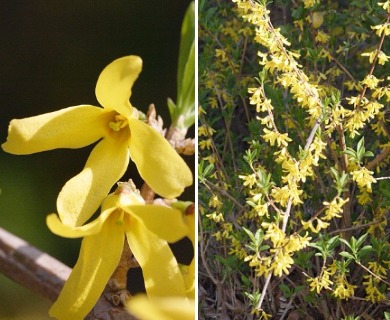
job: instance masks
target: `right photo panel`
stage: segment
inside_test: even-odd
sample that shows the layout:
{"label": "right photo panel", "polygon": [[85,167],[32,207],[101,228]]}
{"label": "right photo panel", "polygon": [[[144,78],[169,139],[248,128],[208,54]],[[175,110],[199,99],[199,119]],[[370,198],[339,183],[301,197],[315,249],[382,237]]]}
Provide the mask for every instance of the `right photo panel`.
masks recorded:
{"label": "right photo panel", "polygon": [[264,319],[297,320],[312,319],[337,320],[390,319],[390,66],[390,1],[298,0],[198,0],[198,195],[199,213],[198,238],[198,319],[247,320]]}

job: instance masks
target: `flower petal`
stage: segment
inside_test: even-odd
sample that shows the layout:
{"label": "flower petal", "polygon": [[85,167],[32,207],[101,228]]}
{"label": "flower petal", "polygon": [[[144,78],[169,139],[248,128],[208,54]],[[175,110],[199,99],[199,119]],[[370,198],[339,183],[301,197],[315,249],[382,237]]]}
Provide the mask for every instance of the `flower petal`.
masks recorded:
{"label": "flower petal", "polygon": [[14,154],[29,154],[59,148],[80,148],[90,144],[96,141],[105,135],[105,128],[107,121],[107,116],[108,112],[102,108],[86,105],[64,108],[57,111],[23,119],[15,119],[11,121],[8,131],[8,137],[6,142],[2,146],[4,151]]}
{"label": "flower petal", "polygon": [[109,217],[101,230],[98,234],[86,237],[83,239],[79,258],[76,264],[64,286],[58,298],[49,311],[50,316],[55,317],[60,320],[77,319],[83,319],[93,307],[103,291],[110,277],[119,263],[122,252],[124,240],[124,224],[118,224],[119,214],[114,214]]}
{"label": "flower petal", "polygon": [[181,211],[172,208],[155,205],[128,205],[130,206],[122,207],[122,209],[141,220],[147,229],[156,235],[160,238],[172,243],[177,241],[184,237],[189,233],[188,228],[184,221]]}
{"label": "flower petal", "polygon": [[195,320],[195,304],[193,300],[189,301],[186,299],[174,297],[162,298],[154,298],[152,302],[148,299],[146,295],[140,295],[140,294],[131,298],[126,304],[128,311],[135,316],[140,319],[147,320],[153,320],[157,319],[162,320],[174,320],[178,319],[183,320]]}
{"label": "flower petal", "polygon": [[171,296],[186,297],[184,281],[179,269],[178,264],[167,242],[159,238],[148,230],[141,221],[133,216],[126,230],[127,238],[130,248],[134,256],[141,267],[144,279],[146,291],[150,300],[155,297]]}
{"label": "flower petal", "polygon": [[111,207],[106,210],[102,211],[98,218],[89,223],[79,227],[74,227],[62,223],[57,214],[51,214],[47,216],[46,221],[48,228],[55,234],[63,237],[72,238],[76,238],[88,236],[99,233],[102,228],[104,223],[111,213],[117,209],[115,207]]}
{"label": "flower petal", "polygon": [[71,226],[77,226],[81,225],[91,217],[94,212],[98,209],[102,201],[107,195],[114,183],[117,182],[124,173],[128,165],[129,159],[129,150],[125,139],[117,139],[105,138],[97,144],[91,153],[84,168],[81,172],[66,183],[59,195],[57,201],[57,209],[62,222]]}
{"label": "flower petal", "polygon": [[188,166],[180,156],[173,148],[166,139],[161,136],[156,130],[139,120],[130,118],[129,123],[131,134],[129,143],[131,159],[134,161],[141,176],[154,191],[165,198],[174,198],[178,196],[183,192],[184,188],[192,184],[192,174]]}
{"label": "flower petal", "polygon": [[135,81],[138,77],[142,69],[142,59],[137,56],[127,56],[118,59],[109,64],[102,72],[99,77],[96,86],[95,93],[100,104],[106,109],[115,110],[119,113],[125,116],[131,116],[132,107],[129,101],[132,91],[132,87]]}

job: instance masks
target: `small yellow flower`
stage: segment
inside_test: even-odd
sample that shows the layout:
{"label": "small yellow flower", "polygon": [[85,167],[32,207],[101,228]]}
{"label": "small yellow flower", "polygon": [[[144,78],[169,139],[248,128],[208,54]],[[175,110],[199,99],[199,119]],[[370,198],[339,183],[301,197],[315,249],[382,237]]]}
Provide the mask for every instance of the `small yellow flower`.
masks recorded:
{"label": "small yellow flower", "polygon": [[346,274],[340,274],[336,276],[335,283],[336,287],[333,292],[333,295],[338,298],[347,300],[354,295],[354,289],[358,287],[354,285],[352,285],[346,280],[345,275]]}
{"label": "small yellow flower", "polygon": [[319,4],[319,0],[305,0],[303,1],[304,3],[304,7],[306,8],[310,8],[317,4],[318,2]]}
{"label": "small yellow flower", "polygon": [[131,184],[121,183],[116,191],[108,196],[103,202],[101,215],[95,220],[81,227],[72,227],[61,222],[56,214],[52,214],[47,217],[47,224],[51,231],[60,236],[72,238],[83,237],[79,258],[58,298],[49,311],[50,315],[59,319],[83,319],[93,307],[103,291],[108,281],[118,264],[122,253],[123,245],[126,236],[131,251],[142,269],[146,290],[148,298],[174,296],[186,298],[187,286],[174,256],[167,242],[173,243],[190,234],[188,224],[186,224],[181,211],[168,207],[153,205],[145,205],[144,200]]}
{"label": "small yellow flower", "polygon": [[[301,223],[303,227],[305,230],[310,229],[313,233],[317,233],[321,231],[322,229],[326,229],[329,225],[329,223],[327,222],[325,222],[318,218],[310,219],[310,220],[306,222],[305,221],[301,221]],[[316,222],[316,226],[313,225],[314,220]]]}
{"label": "small yellow flower", "polygon": [[357,182],[358,187],[366,190],[367,192],[371,193],[372,191],[372,183],[376,183],[376,179],[372,177],[373,171],[370,171],[364,167],[363,167],[359,169],[352,172],[351,171],[352,176],[352,179]]}
{"label": "small yellow flower", "polygon": [[87,221],[98,208],[112,187],[122,176],[126,171],[130,158],[134,161],[141,176],[155,192],[166,198],[174,198],[181,194],[184,188],[192,184],[192,175],[190,170],[183,160],[163,137],[155,130],[139,119],[137,110],[133,108],[129,101],[132,87],[142,68],[142,59],[137,56],[127,56],[114,61],[103,70],[98,79],[95,90],[97,99],[103,108],[90,105],[80,105],[29,118],[12,120],[10,124],[7,141],[2,145],[3,150],[13,154],[22,155],[60,148],[80,148],[99,141],[92,151],[83,170],[65,184],[57,199],[57,209],[63,223],[73,226],[78,226]]}
{"label": "small yellow flower", "polygon": [[371,89],[375,89],[378,86],[379,82],[384,81],[381,79],[376,78],[374,75],[367,75],[361,82],[362,85],[367,85],[367,87]]}
{"label": "small yellow flower", "polygon": [[217,195],[214,195],[214,197],[213,195],[211,199],[210,197],[209,203],[208,203],[210,207],[220,209],[222,207],[223,203],[222,203]]}
{"label": "small yellow flower", "polygon": [[323,201],[324,206],[327,206],[325,213],[324,219],[328,221],[332,220],[334,218],[339,218],[342,216],[340,215],[343,211],[343,205],[349,201],[349,199],[344,200],[338,196],[336,196],[330,203],[325,201],[324,203]]}
{"label": "small yellow flower", "polygon": [[390,12],[390,0],[385,1],[387,2],[378,2],[378,5],[382,6],[385,11],[386,9],[389,14]]}
{"label": "small yellow flower", "polygon": [[270,269],[274,272],[272,273],[276,276],[282,277],[283,273],[288,274],[291,267],[294,263],[294,261],[291,257],[291,256],[287,251],[282,248],[281,249],[277,248],[278,249],[270,249],[270,252],[274,254],[274,259],[272,263]]}
{"label": "small yellow flower", "polygon": [[319,43],[327,43],[329,41],[330,37],[330,36],[325,33],[321,31],[318,31],[317,35],[315,37],[315,41]]}
{"label": "small yellow flower", "polygon": [[330,279],[330,274],[325,270],[321,275],[314,278],[308,278],[307,281],[310,285],[310,290],[312,291],[316,291],[318,295],[324,287],[326,289],[331,289],[330,285],[334,284],[333,283]]}
{"label": "small yellow flower", "polygon": [[281,146],[286,147],[288,146],[288,142],[292,142],[291,138],[289,138],[287,133],[282,134],[278,132],[274,131],[271,131],[266,128],[263,129],[263,130],[265,134],[262,135],[263,139],[267,142],[269,142],[271,146],[274,146],[276,142],[279,148]]}

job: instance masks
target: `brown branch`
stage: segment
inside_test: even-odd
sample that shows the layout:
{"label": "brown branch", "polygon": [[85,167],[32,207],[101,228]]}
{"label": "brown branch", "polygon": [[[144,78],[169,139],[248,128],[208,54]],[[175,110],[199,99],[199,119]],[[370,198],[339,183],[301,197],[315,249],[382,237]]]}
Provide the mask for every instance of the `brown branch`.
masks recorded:
{"label": "brown branch", "polygon": [[375,159],[368,163],[367,162],[366,168],[369,170],[373,170],[373,169],[390,155],[390,147],[385,147],[387,148],[383,149],[381,153],[377,155]]}
{"label": "brown branch", "polygon": [[72,269],[45,253],[39,250],[23,240],[1,228],[0,229],[0,271],[5,275],[17,283],[27,288],[45,298],[51,301],[55,301]]}

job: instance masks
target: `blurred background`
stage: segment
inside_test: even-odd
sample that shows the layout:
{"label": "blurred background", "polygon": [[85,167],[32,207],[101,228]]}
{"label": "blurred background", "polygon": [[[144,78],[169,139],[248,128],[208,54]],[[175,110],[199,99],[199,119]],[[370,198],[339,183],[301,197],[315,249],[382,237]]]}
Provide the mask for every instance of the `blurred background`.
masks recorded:
{"label": "blurred background", "polygon": [[[190,0],[156,1],[117,0],[51,1],[38,0],[32,1],[1,1],[0,20],[0,35],[1,39],[0,56],[1,65],[0,80],[1,113],[0,122],[0,142],[6,142],[8,122],[14,118],[23,118],[57,110],[65,107],[83,104],[99,105],[95,96],[95,84],[100,73],[107,64],[120,57],[132,54],[141,56],[143,60],[143,71],[134,86],[131,103],[145,113],[150,103],[154,103],[166,126],[170,123],[166,103],[168,96],[176,102],[176,78],[181,22]],[[66,181],[81,171],[93,146],[82,149],[72,150],[57,150],[26,156],[9,155],[0,150],[0,227],[9,231],[72,267],[77,259],[81,240],[63,239],[49,232],[45,223],[46,214],[56,211],[56,197]],[[47,313],[50,303],[9,280],[0,273],[0,319],[49,319]],[[122,181],[132,178],[140,188],[142,182],[135,173],[135,166],[130,166]],[[195,187],[191,186],[181,198],[185,200],[194,200]],[[194,169],[194,157],[187,157],[188,164]],[[194,129],[188,135],[194,137]]]}

